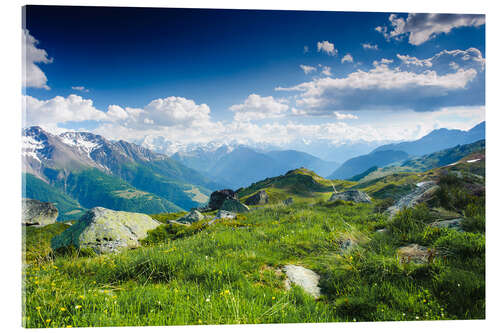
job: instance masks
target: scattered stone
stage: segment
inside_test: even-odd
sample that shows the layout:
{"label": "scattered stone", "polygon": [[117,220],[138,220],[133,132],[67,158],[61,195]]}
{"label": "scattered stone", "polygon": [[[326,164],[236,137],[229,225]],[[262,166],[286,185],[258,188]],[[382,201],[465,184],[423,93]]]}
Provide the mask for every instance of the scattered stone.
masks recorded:
{"label": "scattered stone", "polygon": [[431,262],[438,252],[434,249],[424,247],[417,244],[411,244],[406,246],[398,248],[397,253],[401,263],[407,263],[412,262],[418,264],[423,264]]}
{"label": "scattered stone", "polygon": [[343,192],[337,193],[333,193],[329,200],[330,201],[338,201],[336,200],[351,201],[357,203],[367,203],[371,202],[371,198],[365,193],[361,191],[357,190],[348,190]]}
{"label": "scattered stone", "polygon": [[184,216],[176,220],[177,222],[184,223],[189,223],[189,224],[200,221],[204,219],[204,215],[199,212],[198,210],[194,209]]}
{"label": "scattered stone", "polygon": [[417,187],[415,190],[399,199],[394,205],[389,207],[387,211],[391,217],[404,208],[409,207],[407,208],[413,207],[418,204],[426,201],[431,198],[433,195],[439,188],[435,181],[427,181],[416,183]]}
{"label": "scattered stone", "polygon": [[440,228],[447,228],[454,229],[460,231],[462,231],[461,226],[462,218],[456,218],[458,219],[447,220],[434,222],[430,224],[430,226]]}
{"label": "scattered stone", "polygon": [[161,224],[154,220],[146,214],[116,211],[100,207],[95,207],[86,213],[74,224],[59,235],[54,237],[51,242],[52,249],[56,249],[71,246],[81,249],[87,248],[92,249],[98,254],[116,252],[126,248],[136,248],[140,246],[139,240],[144,239],[147,235],[147,231],[154,229]]}
{"label": "scattered stone", "polygon": [[265,190],[260,190],[260,191],[246,199],[245,202],[248,205],[258,205],[267,204],[269,201],[269,197]]}
{"label": "scattered stone", "polygon": [[383,234],[385,234],[389,231],[385,228],[380,229],[376,230],[376,233]]}
{"label": "scattered stone", "polygon": [[55,223],[58,216],[58,209],[51,203],[47,202],[43,202],[33,199],[22,198],[22,224],[28,226],[35,226],[40,227],[51,224]]}
{"label": "scattered stone", "polygon": [[219,211],[215,217],[207,223],[210,225],[217,220],[222,219],[236,219],[237,215],[234,213],[227,211],[223,210],[219,210]]}
{"label": "scattered stone", "polygon": [[311,270],[305,268],[301,266],[291,265],[285,265],[283,269],[287,277],[285,281],[285,287],[288,291],[291,287],[291,282],[303,288],[305,292],[309,294],[315,298],[317,298],[322,294],[318,285],[320,278],[318,274]]}
{"label": "scattered stone", "polygon": [[238,213],[248,212],[250,210],[249,207],[239,201],[240,200],[230,198],[226,198],[226,199],[220,208],[222,210]]}
{"label": "scattered stone", "polygon": [[339,247],[341,252],[346,252],[357,246],[357,242],[355,240],[348,238],[347,239],[341,240],[340,243]]}
{"label": "scattered stone", "polygon": [[219,190],[212,193],[209,200],[208,207],[211,210],[215,210],[220,209],[226,199],[228,198],[236,200],[238,199],[238,194],[230,189],[225,189],[223,190]]}
{"label": "scattered stone", "polygon": [[293,204],[294,200],[293,202],[293,197],[291,197],[287,198],[287,199],[283,201],[284,205],[288,206]]}

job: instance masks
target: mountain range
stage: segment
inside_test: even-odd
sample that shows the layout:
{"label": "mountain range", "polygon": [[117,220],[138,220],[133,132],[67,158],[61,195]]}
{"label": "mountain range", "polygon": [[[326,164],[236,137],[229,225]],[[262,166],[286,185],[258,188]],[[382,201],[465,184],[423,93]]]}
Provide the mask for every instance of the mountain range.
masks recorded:
{"label": "mountain range", "polygon": [[368,154],[355,157],[344,162],[341,166],[328,176],[329,179],[349,179],[367,171],[368,169],[376,167],[381,168],[397,162],[403,162],[407,160],[460,145],[468,144],[485,139],[485,122],[483,121],[467,131],[443,128],[435,130],[415,141],[408,141],[380,146]]}
{"label": "mountain range", "polygon": [[84,207],[102,206],[113,209],[153,213],[165,211],[175,211],[195,207],[206,202],[211,191],[219,186],[199,173],[164,155],[158,154],[140,146],[124,141],[111,141],[95,134],[83,132],[68,132],[56,135],[35,126],[23,130],[23,151],[24,195],[37,199],[52,193],[53,201],[66,208],[61,211],[63,215],[73,211],[76,216]]}

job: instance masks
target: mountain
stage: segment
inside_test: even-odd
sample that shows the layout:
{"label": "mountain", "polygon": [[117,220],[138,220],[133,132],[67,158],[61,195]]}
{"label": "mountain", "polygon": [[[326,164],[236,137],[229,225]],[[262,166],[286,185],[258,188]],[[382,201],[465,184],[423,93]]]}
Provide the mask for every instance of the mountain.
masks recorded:
{"label": "mountain", "polygon": [[361,175],[357,181],[367,181],[395,173],[408,172],[424,172],[432,169],[454,164],[455,163],[474,153],[484,155],[485,147],[485,140],[480,140],[473,143],[464,145],[460,145],[419,157],[415,157],[394,165],[390,165],[382,168],[370,169]]}
{"label": "mountain", "polygon": [[171,157],[190,167],[197,170],[213,179],[234,189],[247,185],[264,178],[277,176],[284,173],[289,170],[304,167],[313,170],[319,174],[325,176],[332,172],[339,165],[335,162],[328,162],[306,153],[293,150],[276,150],[265,152],[256,150],[243,145],[233,146],[224,145],[212,150],[208,150],[200,148],[187,152],[177,152]]}
{"label": "mountain", "polygon": [[[210,181],[199,173],[164,155],[158,154],[140,146],[124,141],[111,141],[95,134],[83,132],[68,132],[56,135],[35,126],[23,130],[23,172],[30,175],[74,199],[83,207],[89,208],[95,204],[109,208],[150,213],[192,208],[206,202],[212,189],[220,186]],[[25,194],[40,195],[40,191],[34,191],[29,187],[42,188],[40,182],[33,182],[31,176],[26,183]]]}
{"label": "mountain", "polygon": [[485,123],[484,121],[467,131],[452,129],[447,129],[443,128],[435,130],[423,137],[415,141],[410,141],[393,144],[384,145],[377,148],[373,151],[394,150],[403,151],[413,156],[420,156],[456,146],[475,142],[479,140],[485,139]]}
{"label": "mountain", "polygon": [[348,179],[361,173],[375,166],[380,167],[399,161],[406,160],[409,156],[405,151],[385,150],[383,151],[375,151],[369,154],[356,157],[345,162],[329,176],[326,178],[333,179]]}

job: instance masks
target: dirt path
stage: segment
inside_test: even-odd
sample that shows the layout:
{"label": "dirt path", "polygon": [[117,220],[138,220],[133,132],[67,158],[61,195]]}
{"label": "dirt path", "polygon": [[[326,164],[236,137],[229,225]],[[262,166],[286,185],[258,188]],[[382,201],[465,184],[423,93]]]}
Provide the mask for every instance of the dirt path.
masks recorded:
{"label": "dirt path", "polygon": [[420,182],[416,184],[417,188],[410,193],[399,199],[394,205],[389,207],[387,211],[392,218],[397,212],[406,207],[412,207],[417,204],[420,199],[429,191],[437,187],[436,181],[427,181],[425,182]]}

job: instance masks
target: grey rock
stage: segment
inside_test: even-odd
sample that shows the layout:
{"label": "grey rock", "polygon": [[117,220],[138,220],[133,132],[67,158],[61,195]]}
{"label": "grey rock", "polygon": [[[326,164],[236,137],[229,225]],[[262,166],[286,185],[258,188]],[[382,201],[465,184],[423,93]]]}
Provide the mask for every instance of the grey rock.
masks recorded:
{"label": "grey rock", "polygon": [[222,210],[238,213],[248,212],[250,210],[249,207],[242,203],[238,200],[230,198],[226,198],[226,199],[220,208]]}
{"label": "grey rock", "polygon": [[433,249],[429,248],[416,244],[411,244],[406,246],[398,248],[397,253],[401,263],[407,263],[412,262],[418,264],[424,264],[429,262],[437,255],[437,251]]}
{"label": "grey rock", "polygon": [[454,229],[460,231],[462,231],[461,226],[462,218],[456,218],[458,219],[447,220],[434,222],[430,224],[430,226],[440,228],[449,228]]}
{"label": "grey rock", "polygon": [[235,213],[223,210],[219,210],[216,216],[211,220],[207,223],[210,225],[217,220],[222,219],[236,219],[237,215]]}
{"label": "grey rock", "polygon": [[293,265],[285,265],[283,269],[285,273],[287,278],[285,281],[285,287],[288,291],[290,288],[292,283],[299,286],[303,288],[305,292],[309,294],[315,298],[317,298],[321,295],[321,291],[318,285],[319,284],[320,276],[313,271],[305,268],[301,266]]}
{"label": "grey rock", "polygon": [[55,223],[58,216],[58,211],[56,207],[51,203],[46,202],[42,202],[34,199],[30,199],[22,198],[22,224],[28,226],[35,226],[39,227]]}
{"label": "grey rock", "polygon": [[365,193],[361,191],[357,190],[348,190],[343,192],[337,193],[333,193],[329,200],[330,201],[335,201],[339,200],[348,201],[352,201],[358,203],[367,203],[371,202],[371,198]]}
{"label": "grey rock", "polygon": [[293,197],[291,197],[287,198],[287,199],[283,201],[284,205],[288,206],[293,204]]}
{"label": "grey rock", "polygon": [[340,248],[341,252],[347,252],[357,246],[357,242],[354,240],[349,238],[341,241],[340,242]]}
{"label": "grey rock", "polygon": [[389,207],[387,211],[391,217],[404,208],[408,207],[412,207],[431,198],[434,193],[440,188],[434,181],[425,181],[415,184],[417,185],[416,189],[399,199],[394,205]]}
{"label": "grey rock", "polygon": [[97,254],[116,252],[126,248],[136,248],[140,246],[140,241],[146,237],[148,231],[154,229],[161,224],[145,214],[117,211],[112,210],[100,207],[95,207],[82,216],[78,221],[59,235],[54,237],[51,241],[52,248],[56,249],[71,246],[81,249],[93,249]]}
{"label": "grey rock", "polygon": [[189,213],[182,217],[178,219],[177,218],[177,222],[184,223],[189,223],[189,224],[203,220],[204,218],[203,214],[202,214],[197,210],[196,209],[189,212]]}
{"label": "grey rock", "polygon": [[250,205],[258,205],[267,204],[269,201],[269,197],[265,190],[260,190],[260,191],[249,197],[245,200],[245,204]]}
{"label": "grey rock", "polygon": [[220,209],[226,199],[228,198],[236,200],[238,199],[238,194],[230,189],[223,189],[225,190],[220,190],[212,192],[209,199],[208,208],[211,210],[215,210]]}

